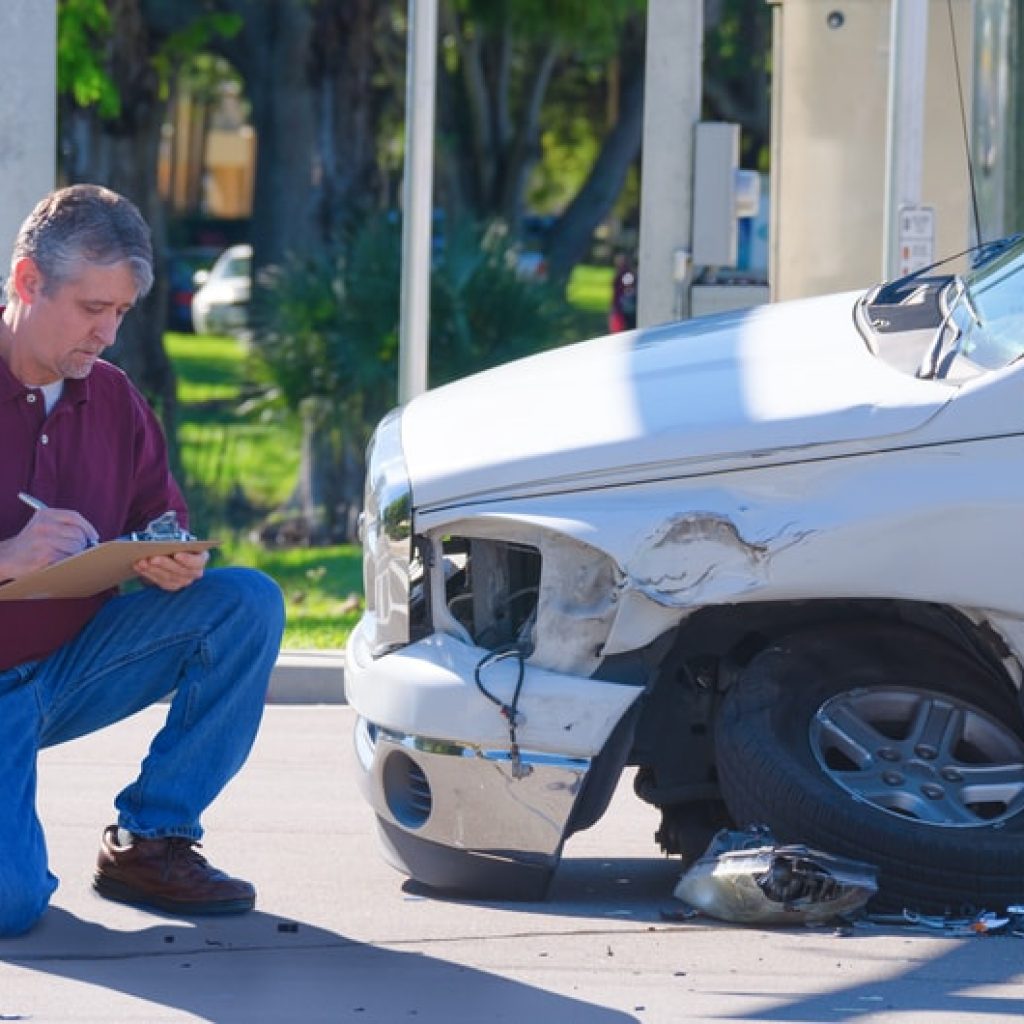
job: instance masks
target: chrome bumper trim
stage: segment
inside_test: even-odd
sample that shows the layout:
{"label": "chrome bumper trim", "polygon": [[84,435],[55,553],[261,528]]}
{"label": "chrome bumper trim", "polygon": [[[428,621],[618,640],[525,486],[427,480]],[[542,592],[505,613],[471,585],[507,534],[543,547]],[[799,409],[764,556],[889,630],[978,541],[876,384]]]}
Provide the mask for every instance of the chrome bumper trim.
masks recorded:
{"label": "chrome bumper trim", "polygon": [[[355,729],[356,754],[362,769],[360,782],[364,795],[378,816],[404,832],[440,846],[489,853],[524,861],[549,860],[559,854],[571,813],[590,766],[590,760],[522,750],[517,764],[508,750],[486,750],[453,742],[403,734],[380,728],[360,716]],[[397,819],[390,806],[385,777],[387,763],[397,752],[411,760],[429,783],[431,807],[426,819],[414,827]]]}

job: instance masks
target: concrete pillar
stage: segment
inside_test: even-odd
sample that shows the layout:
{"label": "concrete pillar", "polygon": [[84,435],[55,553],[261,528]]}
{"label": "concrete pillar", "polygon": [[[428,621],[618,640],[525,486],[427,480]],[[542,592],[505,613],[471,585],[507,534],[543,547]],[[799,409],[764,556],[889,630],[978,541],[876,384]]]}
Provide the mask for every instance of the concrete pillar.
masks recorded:
{"label": "concrete pillar", "polygon": [[0,83],[0,279],[6,280],[11,248],[21,222],[38,200],[54,186],[56,167],[56,44],[57,0],[4,0],[0,5],[0,68],[4,69]]}
{"label": "concrete pillar", "polygon": [[[882,256],[886,171],[887,105],[892,32],[890,0],[767,0],[773,7],[773,45],[770,266],[771,298],[781,300],[869,287],[883,278]],[[961,251],[970,244],[969,182],[953,54],[954,31],[967,109],[972,107],[973,0],[928,0],[929,26],[927,36],[920,202],[934,210],[934,251],[936,258]]]}
{"label": "concrete pillar", "polygon": [[648,9],[638,279],[638,326],[647,326],[688,316],[691,243],[695,127],[700,117],[703,40],[703,0],[649,0]]}

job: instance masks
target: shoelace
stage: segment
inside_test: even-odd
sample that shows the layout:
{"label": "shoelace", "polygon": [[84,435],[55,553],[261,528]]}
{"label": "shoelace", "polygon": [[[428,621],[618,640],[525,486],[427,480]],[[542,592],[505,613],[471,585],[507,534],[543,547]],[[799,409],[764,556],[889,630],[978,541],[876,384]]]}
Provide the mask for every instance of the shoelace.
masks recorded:
{"label": "shoelace", "polygon": [[196,864],[205,867],[208,863],[204,856],[197,851],[201,844],[196,840],[189,839],[185,837],[169,837],[166,846],[166,859],[169,863],[173,861],[183,861]]}

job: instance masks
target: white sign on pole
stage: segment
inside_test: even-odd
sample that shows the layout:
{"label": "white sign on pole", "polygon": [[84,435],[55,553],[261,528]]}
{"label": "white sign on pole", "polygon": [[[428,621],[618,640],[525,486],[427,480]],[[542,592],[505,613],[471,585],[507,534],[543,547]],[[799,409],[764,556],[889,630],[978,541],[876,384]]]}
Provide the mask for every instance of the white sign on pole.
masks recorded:
{"label": "white sign on pole", "polygon": [[898,257],[897,276],[903,276],[925,268],[935,261],[935,212],[933,207],[920,205],[901,205],[898,211]]}

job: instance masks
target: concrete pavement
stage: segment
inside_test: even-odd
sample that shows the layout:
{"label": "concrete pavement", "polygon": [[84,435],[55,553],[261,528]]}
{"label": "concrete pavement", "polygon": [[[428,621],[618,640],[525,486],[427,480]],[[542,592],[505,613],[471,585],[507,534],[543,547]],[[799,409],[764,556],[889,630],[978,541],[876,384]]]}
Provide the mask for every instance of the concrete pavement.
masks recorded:
{"label": "concrete pavement", "polygon": [[271,705],[250,762],[207,814],[205,853],[218,865],[256,881],[261,893],[257,912],[239,918],[180,920],[109,903],[92,894],[89,882],[100,830],[112,818],[112,797],[131,777],[166,709],[154,708],[116,727],[41,754],[39,807],[61,884],[51,909],[33,934],[0,942],[0,1020],[102,1022],[226,1021],[231,1022],[353,1021],[362,1024],[482,1024],[493,1021],[539,1024],[708,1021],[869,1021],[873,1024],[1004,1021],[1024,1012],[1024,939],[1009,937],[948,938],[904,929],[859,928],[845,938],[828,929],[761,930],[697,919],[682,923],[666,917],[680,865],[658,856],[651,838],[657,815],[633,797],[627,780],[596,827],[570,840],[549,902],[528,904],[461,903],[428,898],[382,862],[376,851],[371,814],[357,795],[350,739],[354,713],[349,707]]}

